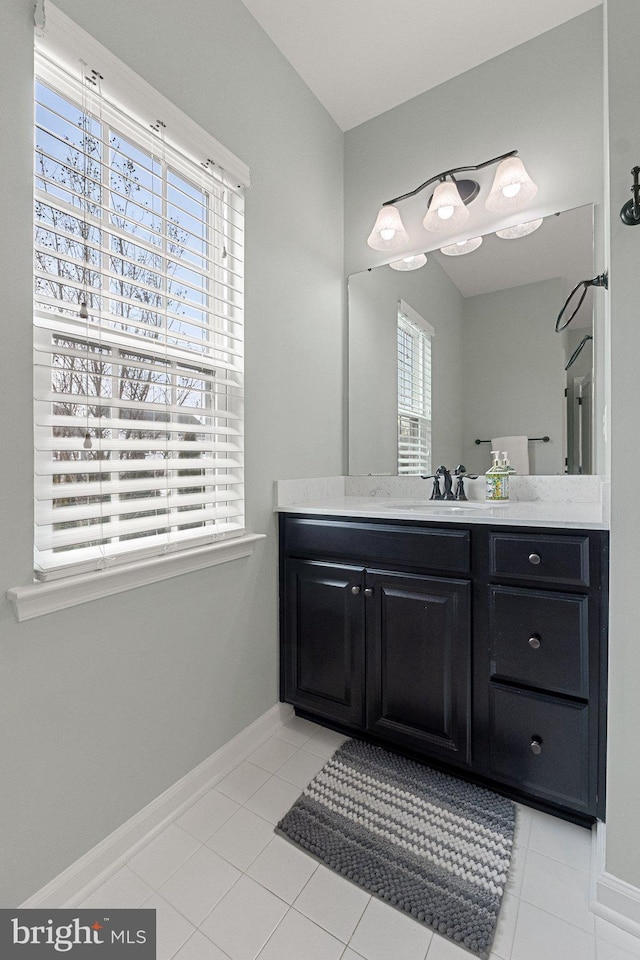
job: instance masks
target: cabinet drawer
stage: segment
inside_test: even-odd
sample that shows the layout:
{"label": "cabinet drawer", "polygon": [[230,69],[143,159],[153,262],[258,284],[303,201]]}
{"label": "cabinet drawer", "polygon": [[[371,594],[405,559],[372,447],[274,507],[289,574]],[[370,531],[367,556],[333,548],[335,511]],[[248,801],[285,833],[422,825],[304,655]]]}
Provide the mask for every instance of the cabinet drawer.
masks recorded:
{"label": "cabinet drawer", "polygon": [[527,535],[491,532],[489,540],[490,564],[490,575],[519,580],[523,579],[586,587],[589,585],[589,541],[587,536],[558,536],[531,534]]}
{"label": "cabinet drawer", "polygon": [[505,679],[553,692],[586,698],[588,694],[588,596],[527,589],[489,586],[490,659],[491,677]]}
{"label": "cabinet drawer", "polygon": [[470,567],[470,534],[468,530],[433,528],[394,524],[328,521],[305,518],[286,519],[284,527],[284,548],[287,553],[302,556],[309,555],[352,560],[376,565],[399,564],[455,573],[467,573]]}
{"label": "cabinet drawer", "polygon": [[490,725],[489,729],[491,774],[496,778],[556,803],[588,811],[590,807],[590,790],[588,728],[588,708],[586,704],[560,700],[547,695],[530,693],[491,683],[490,696]]}

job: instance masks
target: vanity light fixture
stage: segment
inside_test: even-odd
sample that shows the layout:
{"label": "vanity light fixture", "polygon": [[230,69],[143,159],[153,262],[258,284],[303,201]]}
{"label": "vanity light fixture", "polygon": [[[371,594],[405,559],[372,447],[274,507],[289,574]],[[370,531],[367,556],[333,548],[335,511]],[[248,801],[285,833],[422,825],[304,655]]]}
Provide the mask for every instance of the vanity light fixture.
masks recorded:
{"label": "vanity light fixture", "polygon": [[382,251],[392,251],[401,249],[408,242],[409,237],[398,210],[396,206],[390,203],[383,205],[379,212],[372,231],[367,240],[368,245],[374,249]]}
{"label": "vanity light fixture", "polygon": [[483,237],[476,237],[449,245],[440,248],[440,252],[447,256],[460,256],[475,251],[483,242]]}
{"label": "vanity light fixture", "polygon": [[543,219],[539,218],[528,222],[523,223],[501,230],[496,231],[496,235],[503,239],[517,239],[529,235],[538,229],[543,224]]}
{"label": "vanity light fixture", "polygon": [[482,169],[493,164],[499,163],[491,192],[486,203],[488,209],[502,212],[522,206],[535,195],[537,189],[514,150],[476,165],[453,168],[430,178],[413,190],[384,203],[377,216],[375,224],[367,240],[368,245],[376,250],[385,251],[399,250],[408,242],[409,237],[396,204],[416,195],[434,183],[438,183],[429,203],[422,225],[429,230],[455,230],[461,227],[470,215],[467,207],[478,195],[481,187],[477,181],[470,179],[456,179],[457,174]]}
{"label": "vanity light fixture", "polygon": [[399,271],[409,271],[417,269],[423,266],[427,263],[427,259],[426,255],[422,253],[404,258],[400,260],[388,263],[392,269]]}
{"label": "vanity light fixture", "polygon": [[430,201],[428,209],[423,221],[423,225],[427,230],[436,231],[461,228],[469,218],[469,211],[455,181],[442,181],[436,188]]}
{"label": "vanity light fixture", "polygon": [[516,156],[512,156],[503,160],[497,168],[492,187],[485,204],[486,208],[493,212],[500,212],[507,211],[515,206],[521,206],[533,199],[537,192],[537,186],[530,178],[521,160]]}

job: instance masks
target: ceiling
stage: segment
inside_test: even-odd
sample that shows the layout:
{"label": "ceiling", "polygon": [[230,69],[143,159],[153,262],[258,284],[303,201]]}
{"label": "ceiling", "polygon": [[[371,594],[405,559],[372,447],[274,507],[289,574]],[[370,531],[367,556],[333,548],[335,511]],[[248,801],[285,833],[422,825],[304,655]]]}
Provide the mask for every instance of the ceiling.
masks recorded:
{"label": "ceiling", "polygon": [[600,4],[602,0],[241,0],[344,132],[358,125]]}

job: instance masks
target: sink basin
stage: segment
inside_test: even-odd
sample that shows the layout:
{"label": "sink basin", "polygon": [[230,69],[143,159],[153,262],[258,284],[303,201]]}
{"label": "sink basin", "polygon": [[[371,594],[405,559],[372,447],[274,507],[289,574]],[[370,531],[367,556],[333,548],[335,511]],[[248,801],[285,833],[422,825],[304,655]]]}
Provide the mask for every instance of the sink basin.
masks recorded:
{"label": "sink basin", "polygon": [[441,501],[380,498],[379,505],[400,511],[421,512],[459,513],[480,510],[489,510],[492,504],[482,501]]}

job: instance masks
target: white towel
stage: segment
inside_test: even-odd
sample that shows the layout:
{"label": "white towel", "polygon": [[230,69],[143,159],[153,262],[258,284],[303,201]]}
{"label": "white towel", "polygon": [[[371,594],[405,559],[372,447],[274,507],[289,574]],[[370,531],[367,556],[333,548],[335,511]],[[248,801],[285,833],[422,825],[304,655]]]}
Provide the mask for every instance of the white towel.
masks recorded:
{"label": "white towel", "polygon": [[528,438],[525,436],[508,436],[504,437],[493,438],[491,442],[491,449],[499,452],[498,457],[502,458],[504,451],[511,465],[518,475],[529,475],[530,471],[529,465]]}

